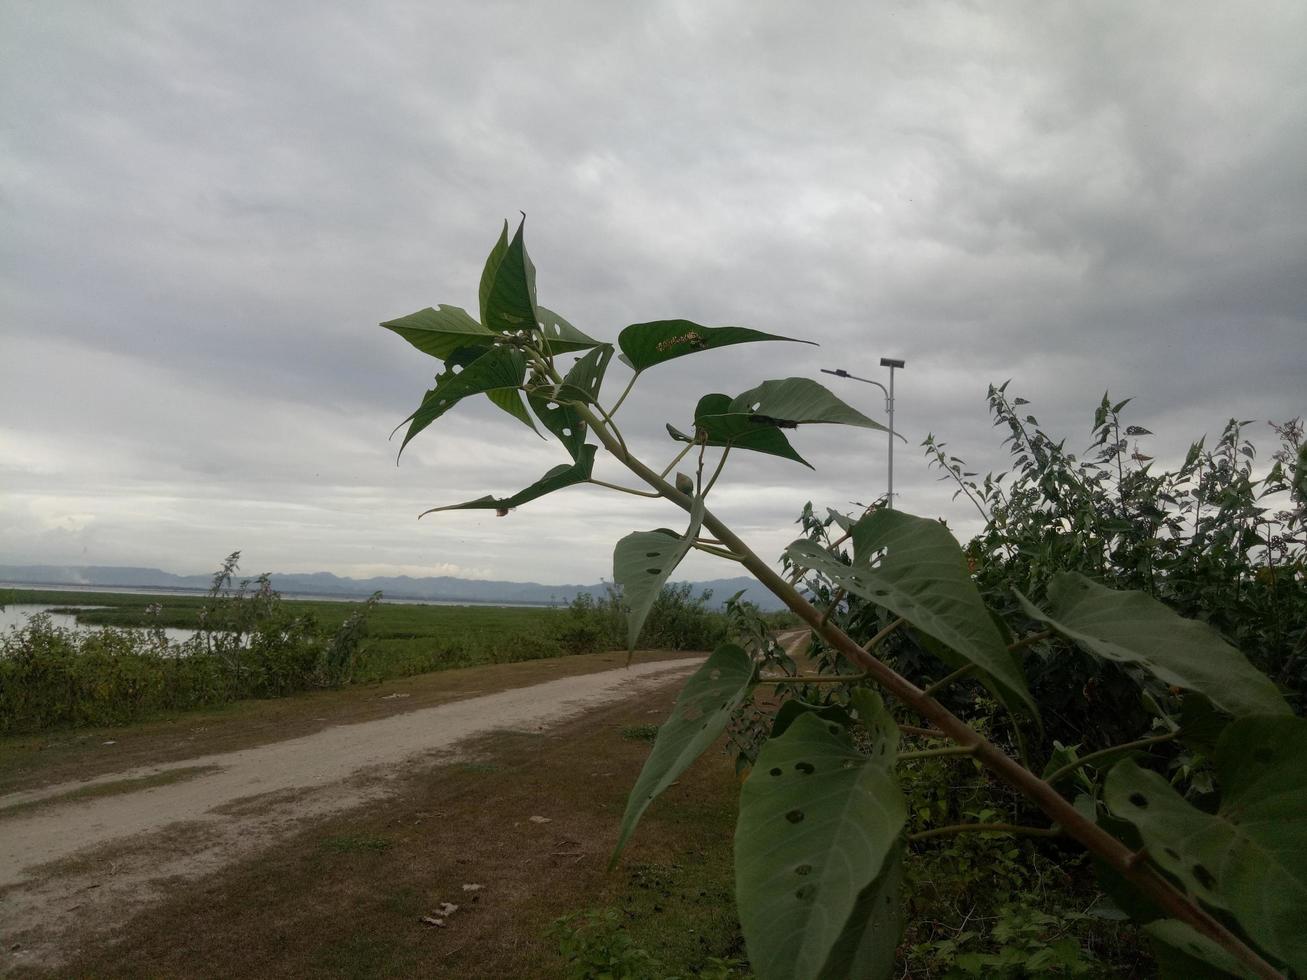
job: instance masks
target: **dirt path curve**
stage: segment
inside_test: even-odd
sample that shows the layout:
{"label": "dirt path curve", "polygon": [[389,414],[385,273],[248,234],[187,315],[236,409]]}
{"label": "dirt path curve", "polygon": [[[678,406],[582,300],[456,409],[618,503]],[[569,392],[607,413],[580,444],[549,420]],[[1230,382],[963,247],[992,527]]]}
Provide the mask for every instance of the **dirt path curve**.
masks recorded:
{"label": "dirt path curve", "polygon": [[[500,729],[537,731],[601,704],[628,697],[685,675],[702,660],[688,657],[581,675],[323,730],[313,734],[233,752],[201,756],[0,797],[0,968],[50,960],[42,954],[62,928],[91,916],[117,920],[159,894],[167,879],[193,878],[260,847],[271,846],[280,835],[311,819],[387,795],[389,783],[407,767],[454,753],[462,741]],[[178,781],[100,797],[59,800],[71,791],[121,788],[122,780],[169,778],[170,772]]]}

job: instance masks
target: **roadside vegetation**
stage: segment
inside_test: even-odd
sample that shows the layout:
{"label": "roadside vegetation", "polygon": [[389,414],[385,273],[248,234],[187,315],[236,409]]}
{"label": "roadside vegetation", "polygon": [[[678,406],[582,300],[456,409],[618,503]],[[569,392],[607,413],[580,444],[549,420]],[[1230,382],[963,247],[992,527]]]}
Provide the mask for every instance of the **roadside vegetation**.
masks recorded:
{"label": "roadside vegetation", "polygon": [[[379,595],[364,603],[282,599],[267,575],[251,580],[236,580],[238,554],[231,555],[216,574],[208,596],[179,596],[15,590],[0,591],[0,603],[62,604],[51,611],[75,614],[79,623],[101,627],[93,630],[61,628],[42,615],[0,636],[0,735],[89,726],[121,725],[162,714],[351,684],[372,684],[421,673],[486,664],[518,662],[617,649],[624,645],[624,623],[618,598],[612,591],[597,599],[585,593],[560,608],[433,605],[379,602]],[[725,615],[710,608],[711,593],[694,595],[686,584],[666,587],[658,599],[645,645],[648,649],[701,650],[713,647],[725,635]],[[196,629],[198,635],[181,643],[169,642],[163,628]]]}

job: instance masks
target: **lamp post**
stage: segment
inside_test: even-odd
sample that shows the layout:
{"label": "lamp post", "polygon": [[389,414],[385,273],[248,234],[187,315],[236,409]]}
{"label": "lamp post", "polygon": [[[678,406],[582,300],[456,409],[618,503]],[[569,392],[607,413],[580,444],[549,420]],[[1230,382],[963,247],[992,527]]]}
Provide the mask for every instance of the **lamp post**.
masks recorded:
{"label": "lamp post", "polygon": [[886,409],[889,423],[888,430],[889,447],[888,452],[888,476],[887,505],[890,510],[894,508],[893,475],[893,440],[895,436],[894,421],[895,402],[894,395],[894,371],[905,366],[905,360],[881,357],[880,366],[890,368],[889,385],[888,389],[880,382],[853,375],[843,369],[831,369],[821,368],[822,372],[845,378],[875,385],[884,392],[886,400]]}

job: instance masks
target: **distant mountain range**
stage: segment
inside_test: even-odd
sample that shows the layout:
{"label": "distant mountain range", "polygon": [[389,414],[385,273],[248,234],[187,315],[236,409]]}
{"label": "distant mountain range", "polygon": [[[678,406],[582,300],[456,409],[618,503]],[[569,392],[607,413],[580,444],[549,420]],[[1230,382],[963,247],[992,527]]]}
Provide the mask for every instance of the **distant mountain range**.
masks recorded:
{"label": "distant mountain range", "polygon": [[[356,579],[321,572],[313,573],[278,573],[271,575],[274,588],[286,595],[315,596],[338,598],[365,597],[380,590],[386,598],[497,604],[563,604],[583,592],[602,597],[607,585],[562,585],[465,579],[445,576],[419,578],[403,576]],[[211,575],[177,575],[154,568],[100,566],[0,565],[0,582],[12,585],[102,587],[198,591],[209,589]],[[767,610],[779,608],[779,601],[752,578],[742,577],[690,583],[695,594],[711,589],[714,607],[743,589],[746,598]]]}

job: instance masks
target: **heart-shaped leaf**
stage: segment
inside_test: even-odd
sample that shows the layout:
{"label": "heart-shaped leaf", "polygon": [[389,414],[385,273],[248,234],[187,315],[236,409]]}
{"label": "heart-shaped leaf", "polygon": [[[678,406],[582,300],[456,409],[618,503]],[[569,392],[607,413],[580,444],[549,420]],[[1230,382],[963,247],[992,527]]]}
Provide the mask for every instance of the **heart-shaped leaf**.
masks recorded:
{"label": "heart-shaped leaf", "polygon": [[614,553],[614,580],[622,589],[622,604],[627,609],[628,632],[628,650],[633,651],[644,622],[667,579],[687,553],[698,534],[704,511],[703,497],[695,497],[691,510],[689,526],[685,534],[680,536],[667,529],[632,533],[618,541]]}
{"label": "heart-shaped leaf", "polygon": [[733,399],[727,407],[727,414],[742,415],[754,421],[785,428],[805,424],[824,423],[850,425],[886,431],[885,427],[849,406],[820,384],[810,379],[794,377],[767,381]]}
{"label": "heart-shaped leaf", "polygon": [[685,355],[737,344],[765,341],[785,341],[810,343],[746,328],[731,326],[706,326],[682,319],[637,323],[624,328],[619,335],[618,342],[626,363],[638,372],[650,367]]}
{"label": "heart-shaped leaf", "polygon": [[1162,603],[1140,592],[1112,590],[1074,572],[1061,572],[1051,578],[1047,592],[1050,611],[1046,613],[1017,592],[1024,611],[1098,656],[1143,667],[1163,682],[1205,695],[1212,703],[1235,717],[1260,714],[1287,714],[1290,710],[1274,684],[1207,624],[1183,618]]}
{"label": "heart-shaped leaf", "polygon": [[750,691],[755,672],[754,662],[741,647],[728,643],[718,647],[683,687],[669,716],[660,729],[652,751],[629,797],[618,841],[610,865],[615,862],[649,804],[674,781],[722,734],[736,709]]}
{"label": "heart-shaped leaf", "polygon": [[1164,778],[1125,759],[1109,770],[1103,796],[1112,813],[1136,826],[1151,858],[1183,884],[1189,893],[1207,905],[1232,912],[1246,933],[1262,948],[1300,973],[1307,974],[1307,930],[1302,929],[1307,903],[1307,720],[1291,716],[1244,717],[1231,723],[1221,737],[1214,762],[1223,795],[1216,814],[1200,811],[1182,798]]}
{"label": "heart-shaped leaf", "polygon": [[398,319],[384,322],[380,325],[394,331],[418,349],[443,361],[460,348],[479,345],[487,348],[497,336],[460,308],[442,304],[436,309],[428,308]]}
{"label": "heart-shaped leaf", "polygon": [[[965,557],[956,540],[940,522],[882,508],[854,523],[851,531],[857,558],[851,567],[812,542],[800,539],[788,547],[787,554],[796,565],[821,572],[837,585],[906,619],[920,632],[930,636],[976,667],[1004,692],[1005,701],[1024,705],[1035,718],[1039,714],[1020,668],[1002,638],[967,571]],[[870,559],[879,554],[879,561],[873,565]]]}
{"label": "heart-shaped leaf", "polygon": [[587,482],[591,476],[596,449],[595,445],[585,445],[581,449],[577,460],[570,464],[563,464],[551,469],[539,480],[510,497],[499,498],[489,495],[462,503],[432,508],[418,515],[453,510],[490,509],[505,512],[560,489]]}
{"label": "heart-shaped leaf", "polygon": [[[695,416],[696,434],[702,434],[706,445],[743,449],[790,459],[812,468],[794,449],[778,427],[768,423],[755,421],[748,416],[727,413],[731,400],[728,395],[715,393],[703,396],[696,407]],[[667,430],[675,440],[691,443],[695,439],[668,425]]]}
{"label": "heart-shaped leaf", "polygon": [[527,363],[525,353],[511,347],[489,347],[464,366],[455,363],[460,352],[455,352],[447,362],[449,369],[437,376],[435,386],[426,393],[419,408],[404,421],[410,423],[399,452],[420,432],[463,399],[472,395],[503,389],[513,389],[523,385]]}
{"label": "heart-shaped leaf", "polygon": [[[751,963],[761,980],[801,980],[829,976],[880,976],[899,940],[898,916],[875,915],[898,902],[895,886],[901,833],[907,816],[906,803],[892,772],[899,733],[890,720],[888,730],[875,718],[868,727],[874,733],[870,757],[857,751],[844,727],[807,712],[795,719],[782,736],[767,740],[742,791],[735,840],[737,903]],[[865,972],[851,973],[851,960]]]}

